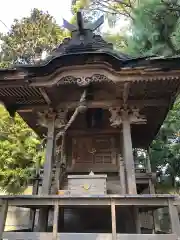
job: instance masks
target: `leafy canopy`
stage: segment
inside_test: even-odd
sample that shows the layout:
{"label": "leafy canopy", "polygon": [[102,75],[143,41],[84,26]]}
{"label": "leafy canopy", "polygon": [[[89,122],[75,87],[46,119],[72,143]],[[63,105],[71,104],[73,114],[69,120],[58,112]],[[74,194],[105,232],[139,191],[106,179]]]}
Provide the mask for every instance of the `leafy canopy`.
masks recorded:
{"label": "leafy canopy", "polygon": [[179,39],[180,16],[178,12],[169,8],[169,5],[165,4],[162,0],[151,0],[143,1],[145,0],[140,0],[137,5],[133,9],[131,15],[133,19],[130,23],[130,34],[128,38],[128,42],[127,51],[133,55],[137,56],[142,55],[142,56],[153,55],[157,55],[170,56],[179,54],[179,43],[180,37]]}
{"label": "leafy canopy", "polygon": [[24,63],[29,64],[34,63],[35,58],[43,53],[43,51],[48,53],[61,42],[64,38],[64,32],[56,23],[52,16],[45,12],[41,11],[37,9],[33,9],[29,17],[25,17],[20,20],[15,20],[10,29],[8,33],[0,35],[0,40],[2,41],[1,60],[1,67],[5,67],[11,64]]}
{"label": "leafy canopy", "polygon": [[[31,168],[34,168],[37,161],[43,161],[44,156],[43,152],[39,150],[40,139],[35,134],[24,122],[18,115],[14,118],[14,123],[2,106],[0,108],[0,188],[9,193],[20,193],[28,183],[33,173]],[[47,12],[43,12],[37,9],[33,9],[29,17],[26,17],[20,20],[15,20],[8,33],[0,35],[0,39],[2,42],[0,56],[1,58],[0,67],[7,67],[13,64],[24,63],[31,64],[35,62],[35,58],[44,52],[48,53],[62,41],[66,33],[57,25],[52,16],[50,16]]]}
{"label": "leafy canopy", "polygon": [[13,120],[6,111],[3,106],[0,106],[0,185],[1,189],[10,193],[15,193],[19,192],[24,189],[27,184],[29,179],[32,174],[32,169],[37,161],[42,161],[44,155],[42,151],[39,151],[40,139],[36,135],[17,114]]}

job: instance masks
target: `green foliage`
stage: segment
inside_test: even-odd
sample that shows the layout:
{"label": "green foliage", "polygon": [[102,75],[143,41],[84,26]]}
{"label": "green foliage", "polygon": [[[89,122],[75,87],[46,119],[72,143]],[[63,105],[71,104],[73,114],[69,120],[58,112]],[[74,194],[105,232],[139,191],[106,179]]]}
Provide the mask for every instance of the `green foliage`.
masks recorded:
{"label": "green foliage", "polygon": [[74,1],[72,5],[72,10],[73,14],[76,14],[79,10],[84,9],[89,7],[90,1],[91,0],[76,0],[78,1]]}
{"label": "green foliage", "polygon": [[[175,103],[173,108],[169,113],[157,137],[153,142],[150,149],[150,156],[152,168],[155,171],[161,171],[163,177],[165,174],[168,180],[166,185],[170,183],[171,186],[176,187],[177,185],[175,179],[176,177],[180,177],[180,133],[179,135],[180,127],[180,99],[177,99],[176,103]],[[164,167],[164,174],[162,171]]]}
{"label": "green foliage", "polygon": [[[32,170],[35,166],[37,162],[44,159],[44,153],[38,149],[40,141],[36,135],[32,131],[23,121],[18,115],[15,117],[14,121],[9,117],[7,112],[1,107],[0,110],[0,188],[9,193],[18,193],[23,191],[30,179],[33,173]],[[35,57],[45,51],[48,53],[59,44],[67,33],[62,30],[55,22],[52,16],[37,9],[33,9],[29,17],[26,17],[20,20],[15,20],[10,30],[7,34],[1,34],[0,39],[2,42],[0,55],[1,59],[0,67],[7,67],[12,64],[21,63],[26,63],[30,64],[34,63]]]}
{"label": "green foliage", "polygon": [[72,19],[71,18],[71,23],[75,23],[76,21],[76,13],[79,11],[81,11],[85,22],[90,22],[95,20],[93,19],[95,19],[99,16],[100,12],[99,10],[98,12],[98,10],[94,8],[92,9],[93,6],[95,6],[93,2],[90,0],[75,0],[71,2],[73,3],[72,4],[71,8],[72,12],[74,15]]}
{"label": "green foliage", "polygon": [[97,11],[102,12],[108,17],[116,16],[118,18],[119,15],[130,17],[131,13],[131,11],[136,2],[136,0],[123,0],[125,1],[113,0],[110,1],[106,0],[73,0],[72,3],[72,7],[73,13],[77,11],[74,10],[84,9],[85,11],[86,9],[87,15],[90,11],[92,14]]}
{"label": "green foliage", "polygon": [[111,34],[110,32],[106,32],[103,34],[103,38],[108,42],[113,44],[114,48],[115,49],[119,51],[122,51],[127,48],[127,44],[126,39],[123,35],[123,33],[121,34],[117,33],[119,34]]}
{"label": "green foliage", "polygon": [[5,67],[11,64],[20,63],[33,63],[35,57],[45,51],[49,53],[55,46],[61,42],[64,37],[64,33],[62,29],[56,24],[52,16],[37,9],[33,9],[30,16],[24,18],[20,20],[15,20],[10,30],[7,34],[0,34],[0,40],[2,41],[1,60],[1,67]]}
{"label": "green foliage", "polygon": [[1,189],[9,193],[17,193],[22,191],[27,185],[31,175],[32,175],[32,167],[34,167],[37,161],[42,161],[44,156],[43,152],[39,150],[40,140],[35,134],[17,114],[14,119],[10,118],[6,110],[0,105],[0,185]]}
{"label": "green foliage", "polygon": [[137,5],[133,9],[131,15],[133,19],[131,22],[131,33],[128,39],[128,46],[127,51],[131,54],[137,56],[157,55],[170,56],[174,55],[179,54],[179,24],[180,16],[178,12],[169,8],[169,5],[165,4],[162,0],[151,0],[143,1],[145,0],[140,0]]}

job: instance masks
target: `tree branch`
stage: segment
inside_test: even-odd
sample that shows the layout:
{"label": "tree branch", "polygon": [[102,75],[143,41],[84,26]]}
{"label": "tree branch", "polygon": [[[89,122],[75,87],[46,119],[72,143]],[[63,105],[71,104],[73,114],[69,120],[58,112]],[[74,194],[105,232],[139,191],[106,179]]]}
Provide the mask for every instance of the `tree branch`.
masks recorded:
{"label": "tree branch", "polygon": [[111,14],[115,14],[117,15],[119,14],[124,16],[127,17],[131,18],[133,20],[132,16],[130,14],[126,9],[124,6],[123,9],[124,12],[119,11],[109,5],[109,6],[106,5],[100,1],[97,1],[99,7],[99,5],[103,8],[97,7],[93,7],[94,10],[98,10],[103,12]]}
{"label": "tree branch", "polygon": [[174,11],[180,12],[180,6],[177,2],[176,0],[176,3],[172,2],[174,3],[170,2],[169,2],[165,0],[161,0],[163,1],[161,2],[167,6],[169,10]]}

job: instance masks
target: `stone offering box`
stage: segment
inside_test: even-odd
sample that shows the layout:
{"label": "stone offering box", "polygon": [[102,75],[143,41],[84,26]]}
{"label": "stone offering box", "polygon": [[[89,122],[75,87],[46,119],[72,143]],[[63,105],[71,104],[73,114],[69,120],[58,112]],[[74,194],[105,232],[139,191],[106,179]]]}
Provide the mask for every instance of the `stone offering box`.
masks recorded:
{"label": "stone offering box", "polygon": [[70,194],[73,195],[80,195],[78,194],[85,195],[102,195],[107,194],[106,182],[107,180],[107,175],[69,175],[68,178],[68,189]]}

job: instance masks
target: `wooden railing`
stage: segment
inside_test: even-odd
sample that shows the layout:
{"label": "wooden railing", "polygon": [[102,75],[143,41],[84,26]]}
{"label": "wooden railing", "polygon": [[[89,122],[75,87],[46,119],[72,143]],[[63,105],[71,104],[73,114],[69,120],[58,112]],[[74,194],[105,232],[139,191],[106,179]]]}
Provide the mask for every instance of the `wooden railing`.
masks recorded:
{"label": "wooden railing", "polygon": [[[53,240],[58,239],[65,240],[77,240],[81,239],[92,240],[137,240],[174,240],[180,238],[180,227],[178,215],[177,208],[176,206],[178,202],[175,196],[169,195],[114,195],[80,196],[67,196],[49,195],[45,196],[37,195],[36,196],[30,195],[25,195],[21,196],[0,196],[1,209],[0,220],[0,239],[13,240]],[[155,235],[139,234],[117,234],[116,229],[116,207],[120,206],[133,206],[137,208],[141,207],[142,208],[155,209],[163,207],[169,207],[169,214],[170,216],[172,233],[167,235],[159,234]],[[104,206],[109,206],[111,209],[111,215],[112,233],[108,234],[90,233],[58,233],[58,227],[59,206],[76,207],[91,206],[97,207]],[[54,208],[53,231],[52,233],[36,232],[28,232],[24,233],[16,232],[3,232],[7,214],[8,206],[14,206],[30,208],[41,208],[50,206]]]}
{"label": "wooden railing", "polygon": [[[26,232],[22,233],[4,233],[3,235],[3,239],[10,240],[56,240],[54,239],[61,240],[112,240],[112,236],[111,234],[95,233],[67,233],[57,234],[57,237],[53,238],[53,234],[51,233],[41,233],[29,232]],[[177,240],[177,235],[173,234],[164,234],[160,235],[152,234],[117,234],[116,236],[116,240]]]}

